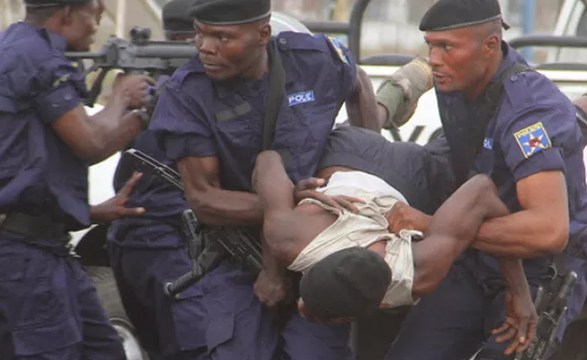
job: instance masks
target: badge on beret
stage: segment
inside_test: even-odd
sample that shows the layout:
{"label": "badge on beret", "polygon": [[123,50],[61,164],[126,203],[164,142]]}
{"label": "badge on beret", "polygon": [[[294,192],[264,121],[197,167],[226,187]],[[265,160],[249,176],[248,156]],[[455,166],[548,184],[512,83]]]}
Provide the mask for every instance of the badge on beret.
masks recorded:
{"label": "badge on beret", "polygon": [[551,141],[541,121],[514,133],[514,136],[520,147],[525,157],[528,158],[533,155],[544,150],[552,147]]}
{"label": "badge on beret", "polygon": [[328,40],[336,51],[339,56],[339,57],[345,64],[350,65],[350,63],[348,57],[344,54],[342,46],[339,41],[333,38],[329,37],[327,37]]}

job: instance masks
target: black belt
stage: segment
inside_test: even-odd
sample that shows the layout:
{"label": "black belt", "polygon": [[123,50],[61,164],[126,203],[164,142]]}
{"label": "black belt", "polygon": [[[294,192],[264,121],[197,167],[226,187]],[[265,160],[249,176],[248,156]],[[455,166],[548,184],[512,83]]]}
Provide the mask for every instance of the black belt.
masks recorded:
{"label": "black belt", "polygon": [[37,216],[33,216],[21,213],[11,213],[5,215],[4,221],[0,221],[0,230],[2,230],[21,235],[46,239],[56,239],[65,242],[69,241],[69,236],[64,224],[57,223],[52,220],[46,215]]}

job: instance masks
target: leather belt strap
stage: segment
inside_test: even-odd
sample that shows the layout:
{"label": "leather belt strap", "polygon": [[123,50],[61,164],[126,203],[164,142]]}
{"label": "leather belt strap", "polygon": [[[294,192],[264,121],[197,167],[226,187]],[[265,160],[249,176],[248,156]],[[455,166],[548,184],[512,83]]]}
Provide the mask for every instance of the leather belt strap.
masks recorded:
{"label": "leather belt strap", "polygon": [[54,239],[65,242],[69,241],[69,236],[64,224],[56,223],[47,216],[45,215],[37,216],[33,216],[21,213],[11,213],[5,215],[4,221],[0,223],[0,230],[2,230],[21,235],[49,239]]}

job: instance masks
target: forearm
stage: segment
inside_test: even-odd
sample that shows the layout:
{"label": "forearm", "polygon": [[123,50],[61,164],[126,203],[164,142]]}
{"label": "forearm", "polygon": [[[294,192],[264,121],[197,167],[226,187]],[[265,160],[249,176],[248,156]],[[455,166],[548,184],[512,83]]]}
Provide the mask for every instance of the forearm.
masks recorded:
{"label": "forearm", "polygon": [[261,236],[262,250],[263,262],[263,266],[267,274],[273,277],[282,278],[286,276],[287,271],[286,267],[282,266],[279,262],[277,257],[271,251],[271,249],[266,240],[264,236]]}
{"label": "forearm", "polygon": [[90,118],[93,135],[98,139],[99,149],[99,155],[95,162],[99,162],[111,156],[124,147],[140,134],[142,130],[140,119],[134,115],[130,114],[124,115],[127,105],[124,101],[114,98],[107,105],[103,110]]}
{"label": "forearm", "polygon": [[498,260],[500,272],[504,278],[506,288],[512,295],[516,295],[525,294],[529,292],[529,288],[522,264],[521,260],[517,259],[509,258],[499,258]]}
{"label": "forearm", "polygon": [[90,206],[90,220],[91,224],[100,224],[104,222],[103,215],[102,217],[103,214],[99,206]]}
{"label": "forearm", "polygon": [[366,74],[361,70],[359,70],[357,78],[357,84],[353,93],[349,99],[347,99],[346,106],[349,121],[352,126],[360,127],[375,131],[380,132],[387,114],[385,109],[377,103],[376,97],[371,82]]}
{"label": "forearm", "polygon": [[359,127],[378,132],[382,130],[383,123],[382,119],[386,118],[387,110],[380,105],[376,103],[369,105],[370,100],[366,99],[347,100],[346,106],[349,122],[352,126]]}
{"label": "forearm", "polygon": [[206,191],[191,195],[188,192],[188,197],[190,206],[198,218],[203,223],[211,225],[238,225],[253,226],[262,224],[263,216],[262,210],[257,195],[250,193],[224,190],[217,188],[211,188]]}
{"label": "forearm", "polygon": [[497,256],[506,256],[518,258],[534,258],[548,255],[552,253],[558,235],[554,233],[549,216],[544,214],[536,213],[530,210],[525,210],[506,216],[487,220],[481,226],[476,239],[472,246],[481,251],[491,253]]}

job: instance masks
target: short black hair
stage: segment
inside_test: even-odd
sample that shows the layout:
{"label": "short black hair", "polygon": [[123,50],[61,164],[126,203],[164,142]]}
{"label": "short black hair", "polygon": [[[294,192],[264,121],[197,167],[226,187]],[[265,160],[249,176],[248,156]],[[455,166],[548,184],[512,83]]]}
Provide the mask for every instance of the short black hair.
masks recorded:
{"label": "short black hair", "polygon": [[392,278],[391,269],[382,256],[368,249],[360,247],[353,247],[338,251],[326,257],[314,265],[302,278],[300,282],[300,295],[309,313],[321,319],[347,318],[345,317],[360,318],[365,317],[377,311],[386,293]]}

